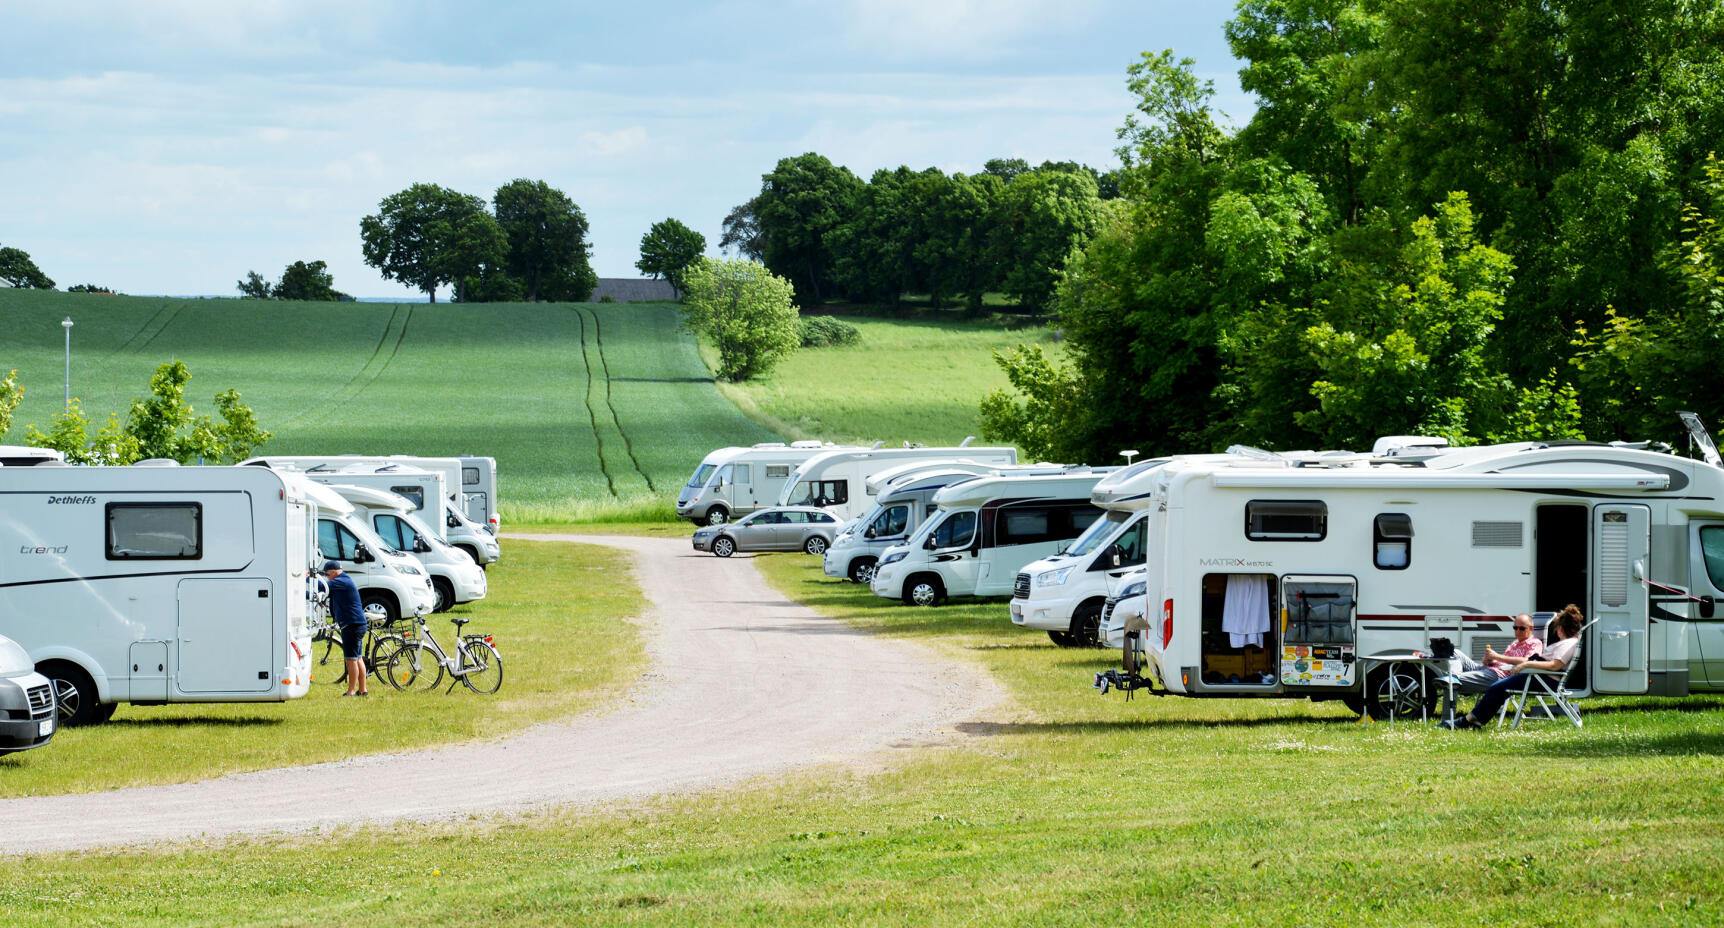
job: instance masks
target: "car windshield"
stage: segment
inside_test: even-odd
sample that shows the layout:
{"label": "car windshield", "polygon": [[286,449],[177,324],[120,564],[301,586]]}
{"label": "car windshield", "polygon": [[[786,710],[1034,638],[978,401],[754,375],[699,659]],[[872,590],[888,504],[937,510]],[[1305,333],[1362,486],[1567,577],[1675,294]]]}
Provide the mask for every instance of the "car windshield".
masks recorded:
{"label": "car windshield", "polygon": [[704,486],[707,481],[716,469],[717,465],[706,463],[702,463],[697,468],[687,485],[692,488]]}
{"label": "car windshield", "polygon": [[1104,517],[1092,523],[1064,553],[1073,556],[1082,556],[1098,549],[1109,538],[1130,518],[1130,513],[1109,510]]}

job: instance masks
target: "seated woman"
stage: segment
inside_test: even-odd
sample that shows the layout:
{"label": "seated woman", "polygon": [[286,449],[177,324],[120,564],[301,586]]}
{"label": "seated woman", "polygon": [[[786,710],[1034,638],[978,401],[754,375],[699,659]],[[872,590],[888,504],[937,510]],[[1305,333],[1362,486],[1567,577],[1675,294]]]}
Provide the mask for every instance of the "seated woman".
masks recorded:
{"label": "seated woman", "polygon": [[1549,627],[1554,630],[1558,640],[1546,646],[1530,658],[1518,663],[1514,672],[1492,684],[1469,713],[1463,718],[1454,721],[1453,728],[1480,728],[1486,720],[1497,714],[1511,693],[1526,685],[1527,681],[1520,674],[1530,670],[1563,671],[1573,658],[1579,643],[1578,635],[1583,624],[1583,616],[1575,605],[1570,604],[1552,620]]}

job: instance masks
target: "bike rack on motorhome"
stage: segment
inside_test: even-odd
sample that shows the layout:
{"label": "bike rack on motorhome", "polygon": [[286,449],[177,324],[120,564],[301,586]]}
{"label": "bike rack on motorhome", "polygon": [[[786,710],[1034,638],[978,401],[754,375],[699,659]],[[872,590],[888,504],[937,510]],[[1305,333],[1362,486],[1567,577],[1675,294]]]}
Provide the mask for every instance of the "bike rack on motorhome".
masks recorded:
{"label": "bike rack on motorhome", "polygon": [[0,581],[0,632],[25,648],[44,676],[55,682],[65,724],[104,722],[119,703],[230,702],[282,701],[304,695],[309,686],[318,487],[301,478],[260,468],[149,466],[111,467],[0,467],[0,541],[9,563]]}
{"label": "bike rack on motorhome", "polygon": [[[1677,695],[1724,690],[1724,614],[1724,473],[1708,435],[1695,419],[1688,423],[1705,462],[1625,443],[1522,443],[1452,449],[1404,443],[1375,454],[1275,454],[1240,448],[1226,459],[1176,459],[1153,472],[1144,614],[1148,629],[1127,634],[1127,670],[1098,675],[1096,685],[1195,696],[1343,699],[1357,711],[1378,707],[1391,687],[1390,670],[1358,672],[1373,653],[1432,649],[1439,637],[1477,658],[1486,646],[1503,647],[1511,636],[1512,616],[1577,605],[1595,623],[1582,649],[1586,663],[1575,687],[1584,693]],[[1417,675],[1397,686],[1421,685]]]}

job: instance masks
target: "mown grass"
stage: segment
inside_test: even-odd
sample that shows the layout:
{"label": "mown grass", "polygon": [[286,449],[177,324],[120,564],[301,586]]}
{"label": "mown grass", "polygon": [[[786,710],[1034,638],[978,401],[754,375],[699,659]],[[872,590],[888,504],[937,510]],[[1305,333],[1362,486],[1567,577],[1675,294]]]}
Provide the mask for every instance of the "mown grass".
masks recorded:
{"label": "mown grass", "polygon": [[184,359],[194,376],[187,396],[200,411],[213,412],[211,397],[222,388],[236,387],[276,438],[263,449],[276,454],[382,453],[491,455],[497,458],[505,522],[671,519],[675,491],[705,453],[715,447],[775,439],[775,435],[743,416],[716,389],[674,304],[338,304],[114,297],[0,289],[0,310],[8,325],[0,373],[16,366],[28,392],[5,441],[22,442],[26,422],[45,428],[62,403],[63,317],[74,318],[72,387],[97,422],[145,392],[153,367],[167,359]]}
{"label": "mown grass", "polygon": [[611,697],[618,684],[635,676],[645,664],[638,628],[629,621],[642,603],[624,552],[599,546],[510,540],[503,560],[490,570],[490,597],[431,619],[432,631],[446,647],[454,640],[447,616],[459,613],[473,619],[468,631],[494,633],[505,667],[503,687],[496,696],[479,696],[458,688],[453,692],[397,692],[373,678],[368,700],[340,699],[338,651],[329,665],[314,667],[315,679],[308,696],[285,703],[121,707],[108,725],[62,730],[48,748],[0,757],[0,797],[42,795],[194,780],[231,772],[297,765],[495,734],[593,707]]}
{"label": "mown grass", "polygon": [[1423,725],[1360,725],[1336,707],[1299,702],[1097,698],[1085,685],[1105,653],[1061,650],[1008,624],[999,603],[972,602],[932,611],[883,604],[858,588],[822,579],[813,559],[789,555],[752,558],[785,593],[866,628],[923,641],[998,677],[1014,702],[965,727],[960,746],[903,750],[887,773],[816,772],[711,795],[682,797],[599,815],[573,812],[425,827],[365,830],[327,838],[145,853],[75,855],[0,863],[0,911],[9,921],[115,925],[321,924],[356,913],[417,924],[916,925],[1700,925],[1724,922],[1724,776],[1724,700],[1589,703],[1584,731],[1549,726],[1514,734],[1447,733]]}
{"label": "mown grass", "polygon": [[856,345],[799,350],[762,379],[741,384],[722,384],[720,389],[760,423],[791,437],[867,443],[875,440],[954,444],[971,435],[980,436],[979,402],[989,391],[1009,385],[993,357],[994,351],[1032,343],[1057,356],[1060,347],[1049,328],[1014,326],[1009,319],[970,321],[938,319],[891,319],[845,316],[862,334]]}

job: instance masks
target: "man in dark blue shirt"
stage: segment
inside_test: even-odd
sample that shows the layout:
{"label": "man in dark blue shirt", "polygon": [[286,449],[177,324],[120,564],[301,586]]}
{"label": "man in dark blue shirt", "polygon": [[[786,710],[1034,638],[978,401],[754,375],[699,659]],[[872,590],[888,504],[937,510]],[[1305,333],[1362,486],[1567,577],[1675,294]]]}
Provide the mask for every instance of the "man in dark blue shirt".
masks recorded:
{"label": "man in dark blue shirt", "polygon": [[367,627],[367,620],[356,583],[343,573],[338,561],[328,560],[323,566],[328,588],[328,600],[331,617],[341,630],[346,670],[347,691],[344,696],[368,696],[368,678],[363,659],[363,643]]}

